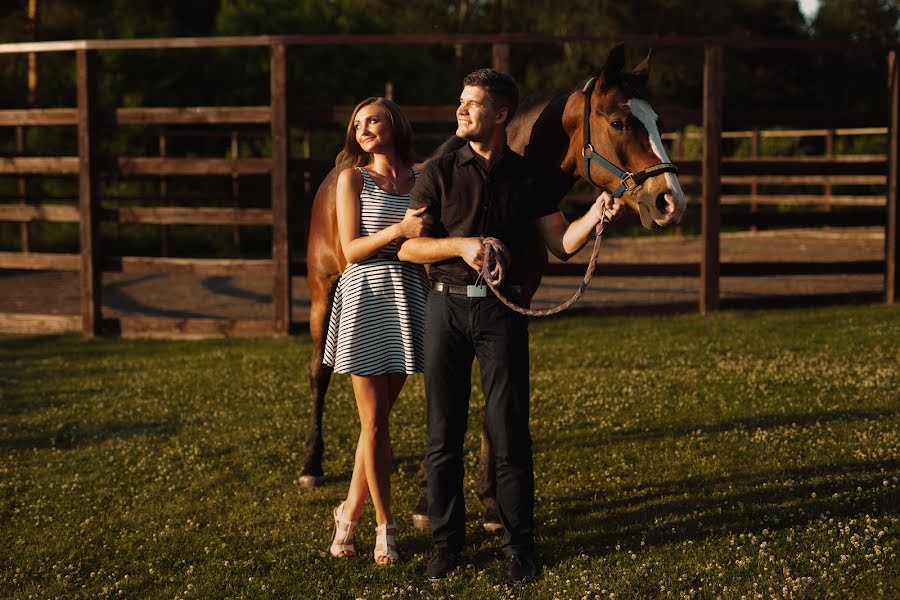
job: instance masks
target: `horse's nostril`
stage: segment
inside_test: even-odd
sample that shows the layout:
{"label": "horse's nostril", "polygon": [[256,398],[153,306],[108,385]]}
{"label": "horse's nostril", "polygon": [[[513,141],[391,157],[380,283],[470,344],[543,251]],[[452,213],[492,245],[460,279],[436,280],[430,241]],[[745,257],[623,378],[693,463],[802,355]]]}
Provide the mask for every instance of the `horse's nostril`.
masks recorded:
{"label": "horse's nostril", "polygon": [[655,205],[658,210],[663,213],[667,213],[668,209],[669,203],[666,197],[668,195],[665,193],[660,193],[656,198]]}

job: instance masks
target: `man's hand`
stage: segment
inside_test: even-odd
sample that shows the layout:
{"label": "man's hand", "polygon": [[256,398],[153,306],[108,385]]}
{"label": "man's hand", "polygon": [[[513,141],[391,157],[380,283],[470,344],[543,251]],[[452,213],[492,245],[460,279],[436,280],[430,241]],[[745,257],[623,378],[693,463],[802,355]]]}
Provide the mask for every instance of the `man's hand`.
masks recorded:
{"label": "man's hand", "polygon": [[613,199],[608,192],[604,191],[595,199],[594,207],[598,214],[606,218],[606,222],[613,222],[622,216],[625,212],[625,202],[621,197]]}
{"label": "man's hand", "polygon": [[458,254],[469,266],[480,273],[484,260],[484,250],[481,238],[472,237],[470,238],[459,238],[458,242]]}

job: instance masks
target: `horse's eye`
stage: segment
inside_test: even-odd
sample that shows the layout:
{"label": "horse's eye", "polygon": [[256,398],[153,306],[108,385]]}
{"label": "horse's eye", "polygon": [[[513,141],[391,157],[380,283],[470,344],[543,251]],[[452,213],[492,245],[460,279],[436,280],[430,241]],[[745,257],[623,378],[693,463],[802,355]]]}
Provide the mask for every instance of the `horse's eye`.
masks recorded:
{"label": "horse's eye", "polygon": [[624,121],[618,119],[613,121],[609,124],[618,131],[622,131],[625,129],[625,125]]}

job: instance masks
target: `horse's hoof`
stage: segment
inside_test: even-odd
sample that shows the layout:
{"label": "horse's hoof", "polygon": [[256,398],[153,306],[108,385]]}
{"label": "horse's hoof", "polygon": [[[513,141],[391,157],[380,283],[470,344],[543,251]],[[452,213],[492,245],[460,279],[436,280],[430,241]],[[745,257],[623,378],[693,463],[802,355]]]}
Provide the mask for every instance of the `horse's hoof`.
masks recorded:
{"label": "horse's hoof", "polygon": [[303,489],[309,489],[313,488],[318,487],[324,484],[324,476],[306,475],[302,475],[299,480],[299,487]]}
{"label": "horse's hoof", "polygon": [[502,535],[503,531],[503,525],[501,521],[495,501],[489,500],[488,499],[482,519],[482,525],[485,531],[493,535]]}
{"label": "horse's hoof", "polygon": [[430,521],[428,516],[424,514],[414,513],[413,512],[412,519],[413,524],[416,529],[425,530],[430,529]]}
{"label": "horse's hoof", "polygon": [[481,524],[487,533],[494,535],[502,535],[503,531],[503,524],[499,522],[490,522],[486,521]]}

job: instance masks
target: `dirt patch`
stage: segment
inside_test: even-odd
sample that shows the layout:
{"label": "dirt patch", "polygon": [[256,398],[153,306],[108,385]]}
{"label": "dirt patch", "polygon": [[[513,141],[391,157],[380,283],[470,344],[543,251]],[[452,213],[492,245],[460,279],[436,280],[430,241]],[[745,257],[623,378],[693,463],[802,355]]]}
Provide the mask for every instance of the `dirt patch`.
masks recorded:
{"label": "dirt patch", "polygon": [[[245,276],[200,276],[185,274],[156,273],[133,276],[107,272],[103,277],[102,313],[105,318],[132,316],[184,318],[269,319],[273,311],[270,279]],[[634,238],[604,239],[597,271],[590,288],[577,305],[581,310],[626,309],[644,309],[676,303],[697,302],[700,282],[696,277],[664,277],[644,278],[603,276],[603,263],[698,263],[703,249],[699,237],[659,235]],[[824,262],[852,260],[884,260],[884,233],[876,228],[834,231],[798,230],[723,234],[720,251],[722,262],[795,261]],[[0,271],[0,313],[79,315],[79,274],[75,272],[43,271]],[[722,301],[768,297],[831,294],[877,294],[883,291],[883,274],[863,275],[772,276],[764,277],[723,277],[720,283]],[[567,299],[580,283],[580,277],[547,277],[535,298],[535,308],[546,308]],[[309,296],[304,276],[293,279],[293,321],[308,322]],[[587,263],[590,253],[590,245],[571,261]]]}

